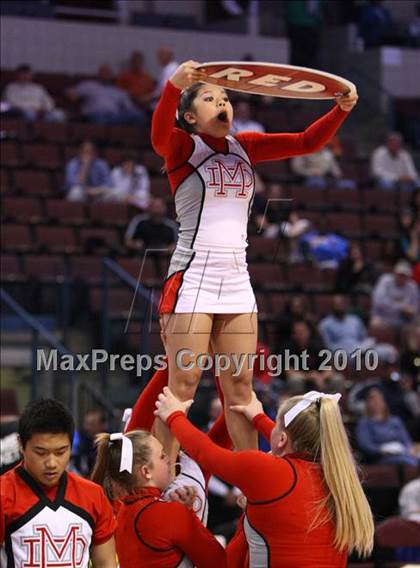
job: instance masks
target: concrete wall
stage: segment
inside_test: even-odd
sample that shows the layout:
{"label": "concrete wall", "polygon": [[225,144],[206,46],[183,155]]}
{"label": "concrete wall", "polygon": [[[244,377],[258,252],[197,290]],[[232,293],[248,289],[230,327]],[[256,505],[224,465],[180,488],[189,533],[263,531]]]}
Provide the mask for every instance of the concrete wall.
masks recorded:
{"label": "concrete wall", "polygon": [[2,17],[1,22],[0,47],[2,68],[13,68],[23,62],[30,63],[36,70],[48,72],[93,73],[102,62],[110,62],[115,70],[119,69],[131,51],[137,49],[143,51],[146,57],[146,64],[153,75],[158,73],[155,51],[160,44],[164,43],[171,46],[174,50],[178,61],[193,59],[200,61],[219,60],[239,60],[246,53],[252,52],[256,60],[285,63],[289,60],[287,38],[266,38],[191,31],[166,30],[159,28],[148,28],[128,26],[105,25],[7,17]]}

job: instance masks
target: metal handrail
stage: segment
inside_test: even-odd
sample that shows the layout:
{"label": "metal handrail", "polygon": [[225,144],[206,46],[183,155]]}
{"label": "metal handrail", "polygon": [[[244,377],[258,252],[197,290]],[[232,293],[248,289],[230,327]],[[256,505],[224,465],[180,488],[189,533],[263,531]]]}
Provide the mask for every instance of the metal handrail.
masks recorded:
{"label": "metal handrail", "polygon": [[[24,308],[2,287],[0,287],[0,298],[29,328],[33,330],[32,357],[31,392],[31,399],[33,400],[37,397],[36,362],[36,355],[39,338],[42,338],[51,347],[55,349],[62,355],[68,355],[74,358],[76,357],[74,353],[63,345],[48,329]],[[109,401],[106,400],[103,395],[95,390],[92,386],[80,381],[75,377],[74,373],[70,371],[69,374],[71,390],[70,406],[76,424],[78,424],[79,410],[79,396],[81,391],[85,390],[98,405],[102,407],[113,421],[116,416],[116,412]]]}

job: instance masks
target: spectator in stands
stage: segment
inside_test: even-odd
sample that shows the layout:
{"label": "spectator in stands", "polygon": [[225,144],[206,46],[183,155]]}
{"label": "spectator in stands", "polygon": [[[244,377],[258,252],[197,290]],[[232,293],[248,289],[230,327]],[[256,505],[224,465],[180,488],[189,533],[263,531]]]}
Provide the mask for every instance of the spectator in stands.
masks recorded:
{"label": "spectator in stands", "polygon": [[407,327],[404,334],[403,341],[402,350],[400,358],[401,372],[410,376],[420,385],[420,355],[419,357],[420,349],[420,323]]}
{"label": "spectator in stands", "polygon": [[301,244],[301,238],[312,229],[312,223],[307,219],[301,217],[300,213],[296,211],[292,211],[289,215],[287,220],[282,223],[279,228],[280,229],[279,234],[287,239],[289,244],[289,262],[294,263],[304,262],[305,258]]}
{"label": "spectator in stands", "polygon": [[3,94],[3,100],[6,104],[11,114],[15,113],[22,116],[29,121],[44,120],[54,122],[63,122],[66,118],[64,112],[56,108],[54,101],[45,88],[41,85],[33,81],[33,73],[31,67],[26,64],[22,64],[17,68],[15,81],[7,85]]}
{"label": "spectator in stands", "polygon": [[353,189],[357,186],[354,180],[344,179],[341,168],[332,151],[328,146],[321,150],[311,154],[295,157],[291,159],[291,169],[307,187],[322,188],[326,188],[331,180],[337,188],[349,189]]}
{"label": "spectator in stands", "polygon": [[98,157],[95,145],[90,141],[84,141],[80,147],[79,155],[68,162],[66,166],[65,183],[66,198],[71,201],[101,200],[110,190],[110,168],[106,162]]}
{"label": "spectator in stands", "polygon": [[373,152],[371,159],[371,171],[379,188],[384,190],[395,189],[400,189],[404,191],[412,190],[420,185],[420,180],[411,155],[405,150],[402,147],[403,140],[401,134],[396,132],[388,133],[386,144],[379,147]]}
{"label": "spectator in stands", "polygon": [[[420,523],[420,477],[417,477],[403,486],[399,495],[399,503],[400,513],[402,517]],[[418,559],[420,562],[420,557]]]}
{"label": "spectator in stands", "polygon": [[372,463],[389,464],[400,464],[419,465],[419,457],[415,455],[413,443],[403,423],[399,417],[391,415],[383,394],[379,388],[371,388],[367,394],[366,403],[366,416],[360,419],[357,425],[356,432],[356,437],[358,446],[365,455],[367,461]]}
{"label": "spectator in stands", "polygon": [[89,121],[106,124],[116,124],[120,123],[141,124],[145,124],[145,114],[132,101],[129,95],[122,89],[114,85],[114,80],[111,67],[104,63],[99,69],[97,79],[85,80],[67,91],[68,97],[73,101],[82,100],[81,112]]}
{"label": "spectator in stands", "polygon": [[83,416],[83,425],[81,431],[75,431],[72,450],[72,457],[74,465],[80,474],[87,476],[91,474],[96,458],[96,452],[95,439],[98,434],[107,431],[106,415],[100,410],[90,410]]}
{"label": "spectator in stands", "polygon": [[150,181],[147,169],[143,166],[136,163],[136,159],[134,155],[127,154],[123,159],[120,165],[114,168],[111,173],[110,179],[111,187],[105,197],[106,201],[115,201],[129,204],[144,210],[148,208],[150,200]]}
{"label": "spectator in stands", "polygon": [[416,217],[414,209],[404,209],[400,216],[399,223],[399,236],[400,254],[410,262],[415,262],[420,261],[420,218]]}
{"label": "spectator in stands", "polygon": [[[280,344],[283,344],[288,341],[291,336],[293,323],[296,321],[304,319],[312,325],[315,321],[315,317],[311,310],[308,298],[308,296],[294,295],[286,302],[284,310],[280,314],[276,314],[276,331]],[[279,352],[279,346],[276,346],[276,352]]]}
{"label": "spectator in stands", "polygon": [[420,2],[417,2],[416,7],[416,12],[414,18],[409,22],[408,27],[409,45],[413,47],[420,47]]}
{"label": "spectator in stands", "polygon": [[265,132],[264,126],[260,123],[252,119],[251,106],[249,102],[244,100],[239,100],[236,104],[234,110],[234,119],[232,125],[232,132],[236,134],[237,133],[247,131],[261,132]]}
{"label": "spectator in stands", "polygon": [[337,268],[340,262],[346,257],[348,249],[348,241],[344,238],[337,234],[328,230],[328,222],[325,218],[320,221],[321,228],[319,230],[313,227],[303,233],[299,238],[299,245],[303,255],[307,259],[317,263],[321,268]]}
{"label": "spectator in stands", "polygon": [[161,248],[170,252],[174,250],[177,237],[178,227],[176,223],[170,219],[166,217],[167,210],[165,201],[160,198],[152,198],[150,202],[148,213],[136,216],[131,221],[127,229],[125,236],[126,247],[137,252],[149,248]]}
{"label": "spectator in stands", "polygon": [[154,91],[156,87],[156,80],[144,70],[144,58],[142,53],[138,51],[133,51],[130,57],[128,69],[120,73],[115,84],[130,95],[137,105],[143,107],[147,107],[153,97]]}
{"label": "spectator in stands", "polygon": [[392,34],[394,26],[392,18],[390,13],[386,6],[383,5],[383,0],[370,0],[369,2],[361,7],[359,19],[359,32],[364,42],[364,47],[369,48],[376,47],[382,45],[385,39]]}
{"label": "spectator in stands", "polygon": [[320,45],[320,39],[322,20],[321,2],[317,1],[308,2],[304,0],[287,0],[286,5],[286,15],[287,33],[290,41],[291,51],[291,64],[309,67],[316,67],[318,60],[318,53]]}
{"label": "spectator in stands", "polygon": [[161,70],[157,86],[154,93],[154,98],[157,103],[158,98],[159,99],[164,87],[166,83],[176,70],[180,64],[175,60],[174,54],[170,47],[165,45],[161,45],[157,51],[157,57]]}
{"label": "spectator in stands", "polygon": [[367,335],[366,329],[362,321],[359,316],[348,313],[348,301],[347,297],[340,295],[335,295],[333,301],[332,313],[321,320],[319,324],[319,330],[326,346],[329,350],[333,352],[339,349],[346,351],[349,357],[356,349],[360,348]]}
{"label": "spectator in stands", "polygon": [[396,263],[393,273],[387,273],[381,276],[376,285],[372,293],[371,325],[378,325],[393,326],[391,327],[398,328],[413,321],[419,316],[420,310],[420,296],[418,288],[416,284],[411,278],[411,274],[412,270],[410,265],[406,260],[401,260]]}
{"label": "spectator in stands", "polygon": [[335,285],[337,292],[343,293],[358,292],[371,292],[373,286],[378,276],[377,270],[371,263],[365,260],[360,246],[356,241],[350,244],[347,256],[341,262],[338,268],[336,276],[336,283]]}
{"label": "spectator in stands", "polygon": [[290,362],[289,369],[285,369],[284,373],[291,396],[298,394],[302,394],[309,390],[318,390],[324,392],[341,392],[344,388],[344,378],[333,370],[319,370],[320,366],[325,360],[321,352],[325,347],[321,340],[317,335],[314,327],[307,320],[295,320],[292,325],[291,341],[280,351],[290,357]]}

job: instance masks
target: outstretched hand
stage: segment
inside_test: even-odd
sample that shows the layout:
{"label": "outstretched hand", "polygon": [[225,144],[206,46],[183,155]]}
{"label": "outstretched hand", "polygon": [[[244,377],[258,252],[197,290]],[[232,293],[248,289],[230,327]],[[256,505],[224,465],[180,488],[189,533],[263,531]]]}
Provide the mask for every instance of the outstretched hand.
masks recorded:
{"label": "outstretched hand", "polygon": [[352,110],[355,105],[356,105],[358,100],[358,96],[357,91],[353,90],[352,89],[349,93],[337,96],[335,100],[336,100],[336,102],[342,110],[348,112]]}
{"label": "outstretched hand", "polygon": [[204,71],[198,69],[200,65],[197,61],[190,60],[181,64],[170,78],[170,82],[177,88],[181,90],[185,89],[189,87],[193,84],[197,82],[202,81],[207,77]]}
{"label": "outstretched hand", "polygon": [[190,400],[183,402],[176,398],[173,394],[168,387],[164,387],[163,391],[158,397],[156,404],[156,409],[153,414],[158,417],[163,421],[166,422],[167,418],[173,413],[177,411],[180,411],[186,414],[194,401]]}
{"label": "outstretched hand", "polygon": [[264,412],[262,404],[257,397],[253,390],[251,400],[248,405],[233,405],[228,408],[233,411],[242,414],[251,422],[255,416]]}

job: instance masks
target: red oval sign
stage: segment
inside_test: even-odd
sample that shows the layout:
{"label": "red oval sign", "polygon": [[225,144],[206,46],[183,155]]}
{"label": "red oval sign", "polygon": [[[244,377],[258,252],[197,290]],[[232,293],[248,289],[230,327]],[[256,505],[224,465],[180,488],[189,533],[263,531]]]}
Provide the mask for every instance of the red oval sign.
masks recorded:
{"label": "red oval sign", "polygon": [[288,98],[311,99],[333,99],[340,94],[345,94],[356,89],[354,84],[338,76],[321,71],[296,66],[257,62],[210,62],[204,63],[199,67],[207,72],[207,83],[216,84],[225,88],[246,93]]}

